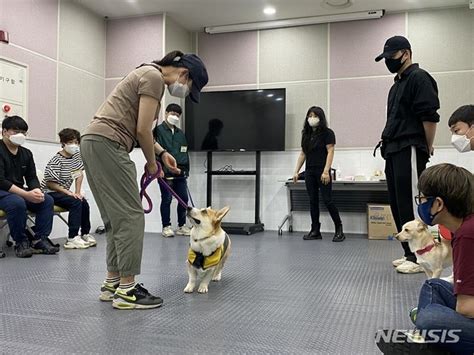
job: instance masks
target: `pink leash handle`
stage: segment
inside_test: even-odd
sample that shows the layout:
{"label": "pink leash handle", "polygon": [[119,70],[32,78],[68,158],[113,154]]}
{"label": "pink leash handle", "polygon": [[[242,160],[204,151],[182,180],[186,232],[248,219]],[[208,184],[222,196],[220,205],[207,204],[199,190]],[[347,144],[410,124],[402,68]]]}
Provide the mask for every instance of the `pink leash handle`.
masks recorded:
{"label": "pink leash handle", "polygon": [[147,193],[146,189],[155,179],[173,195],[177,200],[179,204],[185,208],[188,208],[188,206],[171,187],[167,183],[160,175],[162,168],[161,163],[157,161],[158,171],[154,174],[148,174],[145,166],[143,175],[142,175],[140,183],[140,196],[141,200],[146,199],[149,208],[144,208],[144,213],[147,214],[151,212],[153,208],[153,204],[151,199]]}

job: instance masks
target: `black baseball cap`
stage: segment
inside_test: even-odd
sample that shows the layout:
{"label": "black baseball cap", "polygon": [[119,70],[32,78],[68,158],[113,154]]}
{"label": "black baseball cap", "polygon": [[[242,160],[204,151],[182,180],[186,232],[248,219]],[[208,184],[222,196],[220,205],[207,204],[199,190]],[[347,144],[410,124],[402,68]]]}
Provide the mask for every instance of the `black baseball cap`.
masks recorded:
{"label": "black baseball cap", "polygon": [[178,66],[187,68],[189,71],[189,76],[192,81],[192,86],[190,94],[191,100],[199,104],[200,92],[202,89],[208,82],[208,75],[207,70],[203,62],[197,55],[193,54],[184,54],[183,56],[175,58],[176,63],[177,62]]}
{"label": "black baseball cap", "polygon": [[410,49],[411,51],[411,46],[409,42],[405,37],[401,36],[393,36],[386,41],[384,46],[383,53],[376,57],[375,60],[377,62],[384,58],[389,58],[393,56],[398,50],[406,49]]}

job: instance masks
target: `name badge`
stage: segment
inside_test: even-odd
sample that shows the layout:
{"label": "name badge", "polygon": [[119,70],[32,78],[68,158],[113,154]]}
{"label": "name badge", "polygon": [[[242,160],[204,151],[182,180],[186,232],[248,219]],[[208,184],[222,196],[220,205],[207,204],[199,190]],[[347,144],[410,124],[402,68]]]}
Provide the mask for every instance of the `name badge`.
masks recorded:
{"label": "name badge", "polygon": [[187,146],[181,146],[181,151],[182,153],[186,153],[187,151]]}

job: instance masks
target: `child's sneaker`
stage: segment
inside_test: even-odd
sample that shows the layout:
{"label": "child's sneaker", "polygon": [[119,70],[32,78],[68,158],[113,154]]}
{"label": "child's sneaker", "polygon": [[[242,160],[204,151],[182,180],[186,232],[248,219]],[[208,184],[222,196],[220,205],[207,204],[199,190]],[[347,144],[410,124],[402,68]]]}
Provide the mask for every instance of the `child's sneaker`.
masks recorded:
{"label": "child's sneaker", "polygon": [[115,283],[116,284],[103,282],[103,283],[100,290],[101,290],[99,297],[100,300],[106,302],[113,301],[114,295],[119,285],[119,282]]}
{"label": "child's sneaker", "polygon": [[142,285],[137,283],[134,287],[129,289],[125,290],[118,288],[117,289],[113,298],[112,306],[117,309],[123,310],[140,309],[150,309],[159,307],[163,304],[163,300],[159,297],[154,296],[149,293]]}
{"label": "child's sneaker", "polygon": [[174,232],[171,226],[167,226],[163,228],[162,232],[162,236],[166,238],[173,237],[174,237]]}
{"label": "child's sneaker", "polygon": [[89,248],[89,244],[83,240],[80,236],[76,236],[73,238],[68,238],[64,246],[65,249],[84,249]]}
{"label": "child's sneaker", "polygon": [[89,234],[86,234],[81,236],[82,240],[87,243],[90,247],[93,247],[97,245],[97,241],[96,240],[93,236]]}
{"label": "child's sneaker", "polygon": [[190,236],[191,229],[185,225],[178,227],[178,229],[176,231],[176,235],[185,236]]}

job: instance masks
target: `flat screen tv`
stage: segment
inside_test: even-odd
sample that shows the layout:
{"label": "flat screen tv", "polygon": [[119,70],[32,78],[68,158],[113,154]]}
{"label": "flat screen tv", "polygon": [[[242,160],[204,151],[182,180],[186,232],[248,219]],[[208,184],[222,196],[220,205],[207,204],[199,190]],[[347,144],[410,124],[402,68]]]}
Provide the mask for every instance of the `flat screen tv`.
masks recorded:
{"label": "flat screen tv", "polygon": [[234,91],[202,92],[200,96],[200,104],[195,104],[187,97],[185,107],[185,132],[188,142],[188,149],[192,151],[283,151],[285,147],[285,104],[286,100],[285,89],[267,89],[263,90],[242,90]]}

